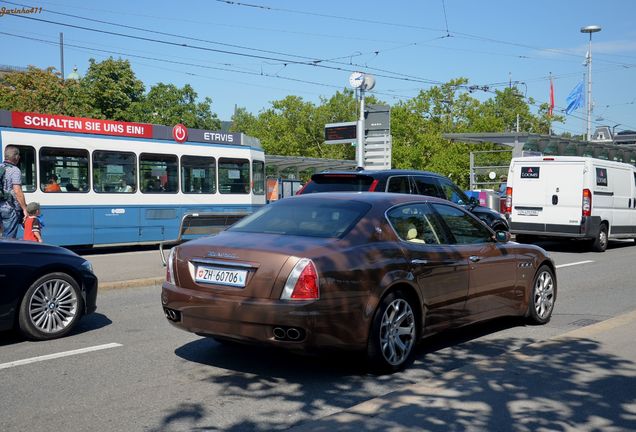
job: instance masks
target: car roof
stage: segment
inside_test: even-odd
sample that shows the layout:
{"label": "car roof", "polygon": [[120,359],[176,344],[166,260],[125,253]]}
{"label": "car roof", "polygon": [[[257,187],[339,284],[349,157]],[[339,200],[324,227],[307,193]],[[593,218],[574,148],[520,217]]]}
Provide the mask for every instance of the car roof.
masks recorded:
{"label": "car roof", "polygon": [[367,176],[375,178],[382,179],[398,175],[422,175],[440,177],[445,177],[440,174],[428,171],[412,170],[391,169],[389,170],[359,170],[357,171],[343,170],[325,171],[312,175],[312,178],[316,176],[341,175],[352,175]]}
{"label": "car roof", "polygon": [[430,196],[423,195],[403,194],[387,192],[323,192],[318,193],[295,195],[290,197],[284,198],[285,201],[292,200],[324,200],[356,201],[368,203],[374,205],[394,205],[411,202],[436,202],[454,205],[453,203],[447,200]]}

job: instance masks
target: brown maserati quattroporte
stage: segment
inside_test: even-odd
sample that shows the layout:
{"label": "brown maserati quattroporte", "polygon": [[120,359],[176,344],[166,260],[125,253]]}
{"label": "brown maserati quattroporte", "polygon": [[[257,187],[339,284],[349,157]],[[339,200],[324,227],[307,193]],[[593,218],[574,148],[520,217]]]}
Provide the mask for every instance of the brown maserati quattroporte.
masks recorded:
{"label": "brown maserati quattroporte", "polygon": [[447,201],[426,196],[380,193],[322,193],[290,197],[266,206],[216,236],[190,241],[173,249],[168,260],[167,279],[163,286],[161,300],[167,320],[179,328],[219,340],[271,345],[306,351],[333,348],[365,352],[374,370],[391,372],[406,366],[414,355],[414,347],[420,338],[449,327],[458,326],[506,315],[523,316],[536,323],[546,323],[551,317],[557,293],[554,263],[542,248],[510,242],[507,232],[495,233],[469,212]]}

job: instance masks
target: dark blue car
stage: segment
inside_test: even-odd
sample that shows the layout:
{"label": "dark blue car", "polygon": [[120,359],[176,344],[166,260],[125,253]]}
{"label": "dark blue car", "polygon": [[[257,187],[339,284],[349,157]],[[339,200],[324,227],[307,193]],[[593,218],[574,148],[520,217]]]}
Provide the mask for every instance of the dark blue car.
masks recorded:
{"label": "dark blue car", "polygon": [[89,261],[66,249],[51,245],[19,240],[1,239],[0,244],[0,330],[19,329],[28,339],[43,340],[61,337],[70,332],[82,316],[95,311],[98,282]]}

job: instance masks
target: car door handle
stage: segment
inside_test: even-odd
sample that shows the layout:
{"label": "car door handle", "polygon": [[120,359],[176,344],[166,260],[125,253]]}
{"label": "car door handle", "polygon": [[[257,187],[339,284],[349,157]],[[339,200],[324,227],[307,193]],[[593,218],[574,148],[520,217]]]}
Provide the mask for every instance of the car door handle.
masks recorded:
{"label": "car door handle", "polygon": [[477,256],[470,256],[469,259],[471,262],[477,262],[481,260],[481,258]]}
{"label": "car door handle", "polygon": [[424,265],[429,263],[429,261],[424,259],[413,259],[412,261],[411,259],[411,264],[418,265]]}

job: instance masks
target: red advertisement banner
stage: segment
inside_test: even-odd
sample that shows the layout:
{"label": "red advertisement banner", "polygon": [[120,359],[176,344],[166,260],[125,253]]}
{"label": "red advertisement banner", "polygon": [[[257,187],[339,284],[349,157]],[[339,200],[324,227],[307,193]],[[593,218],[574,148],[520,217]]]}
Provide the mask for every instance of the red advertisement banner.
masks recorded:
{"label": "red advertisement banner", "polygon": [[22,128],[59,131],[81,133],[118,136],[152,138],[153,133],[151,124],[137,123],[74,117],[34,113],[12,112],[12,126],[18,128]]}

